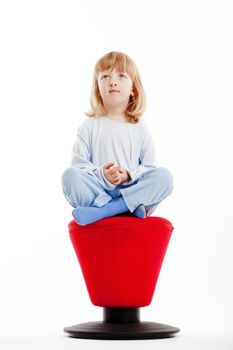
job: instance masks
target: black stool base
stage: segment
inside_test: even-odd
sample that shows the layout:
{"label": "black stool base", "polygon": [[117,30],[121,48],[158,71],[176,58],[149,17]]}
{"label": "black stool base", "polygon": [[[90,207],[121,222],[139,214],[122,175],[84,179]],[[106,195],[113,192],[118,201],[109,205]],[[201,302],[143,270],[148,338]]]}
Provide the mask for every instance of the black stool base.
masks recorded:
{"label": "black stool base", "polygon": [[152,322],[144,322],[121,324],[123,323],[106,323],[99,321],[83,323],[64,328],[64,332],[68,333],[69,336],[74,338],[97,339],[120,340],[146,339],[150,339],[167,338],[172,337],[181,329],[164,324]]}
{"label": "black stool base", "polygon": [[179,328],[164,324],[152,322],[140,322],[139,308],[103,308],[103,322],[99,321],[83,323],[64,328],[64,332],[68,333],[69,336],[74,338],[97,339],[120,340],[147,339],[153,339],[173,337],[180,330]]}

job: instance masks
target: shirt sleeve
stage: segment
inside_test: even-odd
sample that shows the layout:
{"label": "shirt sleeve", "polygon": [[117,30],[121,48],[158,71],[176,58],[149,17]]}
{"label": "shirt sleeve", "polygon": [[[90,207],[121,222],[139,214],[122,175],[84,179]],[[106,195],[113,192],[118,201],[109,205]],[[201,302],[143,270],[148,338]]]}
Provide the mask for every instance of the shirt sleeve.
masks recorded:
{"label": "shirt sleeve", "polygon": [[71,165],[79,169],[84,169],[93,173],[97,178],[100,184],[106,189],[111,190],[117,187],[107,180],[104,175],[103,168],[104,164],[100,166],[95,166],[91,161],[91,144],[90,129],[87,124],[88,123],[83,123],[78,129],[76,139],[72,150]]}
{"label": "shirt sleeve", "polygon": [[141,152],[140,150],[139,164],[136,168],[132,169],[126,169],[130,177],[130,180],[126,184],[130,184],[141,178],[143,173],[147,172],[148,170],[157,168],[157,165],[155,153],[154,140],[152,135],[148,128],[144,125],[144,130],[142,143]]}

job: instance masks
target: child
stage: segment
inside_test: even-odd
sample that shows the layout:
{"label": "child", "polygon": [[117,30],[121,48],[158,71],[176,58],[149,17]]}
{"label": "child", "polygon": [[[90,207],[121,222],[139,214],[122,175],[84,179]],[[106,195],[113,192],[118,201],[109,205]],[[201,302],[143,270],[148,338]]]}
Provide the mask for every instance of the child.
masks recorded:
{"label": "child", "polygon": [[83,122],[78,129],[76,142],[74,144],[71,165],[62,175],[63,192],[69,204],[75,208],[72,213],[75,221],[82,226],[104,218],[125,213],[142,219],[150,215],[164,198],[171,194],[173,187],[173,179],[171,173],[166,168],[158,167],[155,163],[155,154],[152,135],[147,127],[140,120],[145,109],[145,95],[137,67],[129,56],[120,52],[109,52],[97,61],[94,71],[93,84],[91,98],[91,110],[86,114],[89,118]]}

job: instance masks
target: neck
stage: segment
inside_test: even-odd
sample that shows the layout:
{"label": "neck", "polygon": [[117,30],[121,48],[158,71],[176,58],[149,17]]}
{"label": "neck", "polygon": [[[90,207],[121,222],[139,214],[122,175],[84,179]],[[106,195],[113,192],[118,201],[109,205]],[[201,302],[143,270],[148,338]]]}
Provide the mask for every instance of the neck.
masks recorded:
{"label": "neck", "polygon": [[127,119],[125,114],[126,113],[121,110],[117,108],[113,108],[106,110],[106,112],[105,116],[106,116],[111,119],[116,120],[123,121],[127,121]]}

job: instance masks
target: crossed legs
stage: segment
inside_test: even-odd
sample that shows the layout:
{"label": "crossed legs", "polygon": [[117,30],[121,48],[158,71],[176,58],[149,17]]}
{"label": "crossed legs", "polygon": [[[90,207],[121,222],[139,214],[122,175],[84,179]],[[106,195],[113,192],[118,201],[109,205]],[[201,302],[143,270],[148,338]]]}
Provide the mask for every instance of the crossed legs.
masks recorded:
{"label": "crossed legs", "polygon": [[68,202],[75,208],[72,213],[75,221],[82,225],[94,222],[101,219],[130,211],[135,217],[144,218],[152,213],[161,201],[172,192],[173,186],[173,179],[171,173],[165,168],[160,167],[150,170],[134,183],[127,186],[117,186],[114,191],[105,190],[92,172],[72,167],[63,172],[62,178],[63,192]]}

